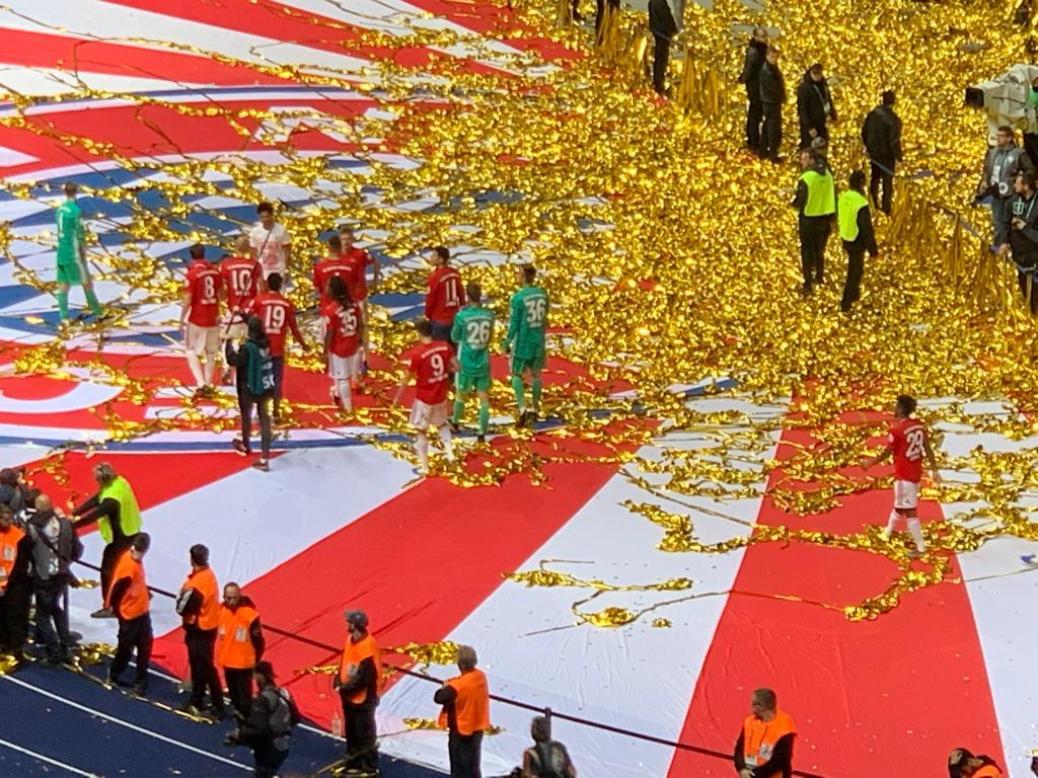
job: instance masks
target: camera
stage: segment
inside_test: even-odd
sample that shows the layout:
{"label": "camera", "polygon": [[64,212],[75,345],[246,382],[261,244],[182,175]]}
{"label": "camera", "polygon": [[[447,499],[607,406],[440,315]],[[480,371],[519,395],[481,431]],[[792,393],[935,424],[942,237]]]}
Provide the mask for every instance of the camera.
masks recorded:
{"label": "camera", "polygon": [[966,88],[964,97],[966,106],[985,110],[988,125],[989,145],[994,145],[997,128],[1003,125],[1028,133],[1038,133],[1038,118],[1034,109],[1029,107],[1028,98],[1031,84],[1038,75],[1038,65],[1018,64],[1013,66],[1005,73],[992,79]]}

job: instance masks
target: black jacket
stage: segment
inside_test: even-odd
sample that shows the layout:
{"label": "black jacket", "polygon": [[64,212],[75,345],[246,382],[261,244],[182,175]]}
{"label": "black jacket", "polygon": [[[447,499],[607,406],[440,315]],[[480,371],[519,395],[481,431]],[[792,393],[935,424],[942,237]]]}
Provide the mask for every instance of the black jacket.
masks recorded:
{"label": "black jacket", "polygon": [[801,127],[807,129],[819,129],[825,126],[828,119],[837,120],[836,112],[826,78],[816,82],[812,79],[809,72],[805,72],[804,76],[797,90],[797,110]]}
{"label": "black jacket", "polygon": [[771,104],[781,104],[786,102],[787,96],[784,78],[779,67],[765,61],[761,67],[758,75],[760,99],[762,103]]}
{"label": "black jacket", "polygon": [[[1010,243],[1014,261],[1019,265],[1027,267],[1038,265],[1038,193],[1034,193],[1030,199],[1024,199],[1020,194],[1015,194],[1010,197],[1004,210],[1004,217],[996,241],[999,245]],[[1017,218],[1022,219],[1026,225],[1021,229],[1012,228],[1012,221]]]}
{"label": "black jacket", "polygon": [[[792,761],[794,734],[790,733],[780,738],[776,743],[770,759],[764,764],[751,769],[754,778],[771,778],[776,775],[785,778],[790,778],[792,774]],[[744,733],[740,732],[735,748],[733,759],[736,770],[740,771],[746,767],[744,752]]]}
{"label": "black jacket", "polygon": [[866,251],[874,258],[878,253],[878,247],[876,242],[874,229],[871,217],[870,209],[867,204],[858,211],[856,221],[858,229],[858,236],[853,242],[843,241],[845,248],[850,249],[861,249]]}
{"label": "black jacket", "polygon": [[679,30],[677,24],[666,0],[648,0],[649,27],[652,34],[657,37],[672,40]]}
{"label": "black jacket", "polygon": [[765,60],[768,44],[764,42],[751,39],[748,44],[746,50],[743,69],[737,81],[745,85],[748,98],[752,101],[760,100],[760,72]]}
{"label": "black jacket", "polygon": [[902,160],[901,138],[902,124],[901,120],[890,106],[882,105],[873,109],[867,116],[862,126],[861,135],[863,143],[870,158],[880,162],[893,162]]}

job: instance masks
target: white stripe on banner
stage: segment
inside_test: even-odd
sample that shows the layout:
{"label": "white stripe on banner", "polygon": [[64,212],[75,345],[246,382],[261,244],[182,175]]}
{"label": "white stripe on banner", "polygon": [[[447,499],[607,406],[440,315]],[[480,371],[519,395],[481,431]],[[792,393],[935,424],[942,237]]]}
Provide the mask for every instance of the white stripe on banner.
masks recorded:
{"label": "white stripe on banner", "polygon": [[[615,606],[637,610],[687,595],[716,595],[660,607],[633,624],[616,630],[574,625],[572,604],[593,594],[591,589],[529,588],[510,582],[504,583],[447,638],[476,647],[494,693],[585,718],[673,740],[680,735],[697,680],[743,556],[742,550],[722,555],[670,554],[656,550],[664,531],[621,505],[624,500],[655,501],[618,474],[521,567],[534,570],[542,560],[572,560],[547,565],[583,579],[599,578],[611,584],[646,584],[689,576],[695,584],[690,591],[608,593],[581,607],[587,613]],[[666,775],[674,749],[561,721],[555,723],[555,736],[565,743],[582,775],[630,778]],[[529,742],[530,712],[495,702],[492,707],[492,723],[504,727],[504,733],[484,740],[484,772],[491,775],[509,772]],[[405,678],[389,691],[379,707],[382,731],[400,731],[403,717],[426,717],[437,714],[429,684]],[[440,732],[424,731],[385,740],[381,748],[392,755],[439,767],[446,766],[446,736]],[[694,515],[695,529],[702,542],[714,542],[749,533],[747,526],[704,513]],[[762,499],[683,500],[751,524],[757,517]],[[721,399],[696,402],[699,408],[736,407],[760,414],[762,409]],[[684,434],[672,444],[694,449],[712,445],[711,439]],[[429,671],[444,678],[456,674],[456,668],[437,667]],[[652,627],[655,617],[670,619],[671,628]],[[753,454],[760,461],[775,456],[775,448]],[[684,513],[681,507],[662,500],[661,508]],[[774,406],[767,414],[780,415],[785,408]],[[640,454],[651,458],[656,450],[646,448]]]}

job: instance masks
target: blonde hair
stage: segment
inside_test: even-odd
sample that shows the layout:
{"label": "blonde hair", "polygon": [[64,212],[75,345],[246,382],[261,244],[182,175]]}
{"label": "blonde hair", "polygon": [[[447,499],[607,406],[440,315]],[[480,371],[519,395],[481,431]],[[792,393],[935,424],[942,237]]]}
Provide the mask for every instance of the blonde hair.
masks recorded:
{"label": "blonde hair", "polygon": [[469,670],[474,669],[477,665],[477,655],[475,649],[470,646],[464,645],[458,647],[457,664],[461,670]]}

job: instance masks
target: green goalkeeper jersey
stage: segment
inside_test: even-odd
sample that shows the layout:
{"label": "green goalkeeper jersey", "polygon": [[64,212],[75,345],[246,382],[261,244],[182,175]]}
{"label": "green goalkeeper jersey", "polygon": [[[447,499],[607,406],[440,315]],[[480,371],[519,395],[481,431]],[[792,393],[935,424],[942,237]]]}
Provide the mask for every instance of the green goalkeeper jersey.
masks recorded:
{"label": "green goalkeeper jersey", "polygon": [[85,242],[85,232],[82,222],[82,216],[80,208],[74,200],[69,199],[62,203],[57,210],[56,220],[57,232],[57,263],[67,265],[73,264],[80,261],[80,252]]}
{"label": "green goalkeeper jersey", "polygon": [[513,295],[510,305],[510,317],[506,342],[515,356],[521,359],[530,359],[543,356],[545,351],[545,334],[547,326],[549,307],[549,299],[545,290],[536,286],[525,286]]}
{"label": "green goalkeeper jersey", "polygon": [[451,332],[451,340],[459,345],[458,359],[462,373],[473,376],[488,375],[490,368],[488,347],[492,339],[494,324],[494,314],[486,308],[474,305],[467,305],[460,310],[455,317]]}

